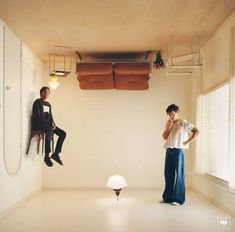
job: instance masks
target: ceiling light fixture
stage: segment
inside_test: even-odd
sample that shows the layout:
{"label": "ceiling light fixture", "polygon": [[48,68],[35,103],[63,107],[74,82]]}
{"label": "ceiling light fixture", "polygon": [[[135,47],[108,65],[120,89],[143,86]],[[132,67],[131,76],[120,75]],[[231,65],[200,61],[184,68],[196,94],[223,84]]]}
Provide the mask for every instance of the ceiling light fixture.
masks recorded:
{"label": "ceiling light fixture", "polygon": [[[190,42],[185,42],[183,48],[182,45],[183,44],[174,44],[173,41],[173,36],[171,39],[171,46],[168,46],[168,52],[170,55],[169,59],[167,63],[167,68],[174,69],[200,68],[203,67],[200,51],[200,44],[199,35],[197,35],[190,39]],[[179,51],[179,47],[182,47],[182,49],[185,50],[181,55],[174,56],[174,50],[177,50],[173,48],[176,47],[176,49],[178,45],[178,49]]]}
{"label": "ceiling light fixture", "polygon": [[171,72],[167,71],[166,74],[166,75],[177,76],[186,76],[191,75],[194,73],[192,72]]}
{"label": "ceiling light fixture", "polygon": [[174,69],[181,68],[201,68],[202,66],[202,64],[190,65],[174,65],[174,64],[170,67]]}
{"label": "ceiling light fixture", "polygon": [[71,73],[71,66],[72,60],[71,51],[71,47],[58,46],[54,46],[54,52],[49,54],[49,73],[50,81],[48,82],[49,86],[53,89],[55,89],[59,86],[58,77],[65,77],[69,74]]}

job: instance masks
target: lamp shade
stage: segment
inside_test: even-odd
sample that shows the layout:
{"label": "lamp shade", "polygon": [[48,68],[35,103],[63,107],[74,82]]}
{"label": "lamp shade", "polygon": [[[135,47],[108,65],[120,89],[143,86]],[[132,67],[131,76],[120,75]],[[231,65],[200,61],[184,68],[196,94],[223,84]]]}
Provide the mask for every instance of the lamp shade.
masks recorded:
{"label": "lamp shade", "polygon": [[122,188],[127,186],[127,184],[125,178],[123,176],[116,175],[109,177],[109,178],[107,182],[106,186],[111,188],[114,189],[122,189]]}
{"label": "lamp shade", "polygon": [[51,88],[51,89],[55,90],[59,85],[59,82],[55,81],[49,81],[48,83]]}
{"label": "lamp shade", "polygon": [[50,77],[50,81],[54,82],[58,81],[58,76],[54,75],[56,74],[51,74]]}

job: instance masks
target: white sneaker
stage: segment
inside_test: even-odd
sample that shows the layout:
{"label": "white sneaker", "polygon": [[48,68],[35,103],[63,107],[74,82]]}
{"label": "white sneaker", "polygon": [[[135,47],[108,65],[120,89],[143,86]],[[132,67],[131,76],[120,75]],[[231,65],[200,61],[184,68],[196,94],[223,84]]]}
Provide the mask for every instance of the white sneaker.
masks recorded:
{"label": "white sneaker", "polygon": [[177,202],[172,202],[172,205],[176,206],[180,206],[181,205]]}

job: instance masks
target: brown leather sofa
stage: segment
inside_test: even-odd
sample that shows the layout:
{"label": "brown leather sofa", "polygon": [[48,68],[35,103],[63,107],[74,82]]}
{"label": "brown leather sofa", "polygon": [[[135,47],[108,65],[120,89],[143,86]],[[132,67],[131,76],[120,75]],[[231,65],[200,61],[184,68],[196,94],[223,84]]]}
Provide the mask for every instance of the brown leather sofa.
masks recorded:
{"label": "brown leather sofa", "polygon": [[109,63],[77,63],[77,77],[80,83],[80,88],[88,90],[89,89],[113,89],[113,88],[121,90],[147,90],[149,87],[148,81],[150,77],[151,69],[150,63],[113,63],[115,64]]}

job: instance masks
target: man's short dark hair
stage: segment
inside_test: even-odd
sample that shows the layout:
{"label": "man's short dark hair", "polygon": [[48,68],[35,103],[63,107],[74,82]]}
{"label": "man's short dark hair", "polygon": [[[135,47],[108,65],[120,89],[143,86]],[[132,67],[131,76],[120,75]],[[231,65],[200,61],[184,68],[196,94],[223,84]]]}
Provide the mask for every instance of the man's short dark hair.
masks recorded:
{"label": "man's short dark hair", "polygon": [[168,106],[166,110],[166,112],[167,114],[173,111],[176,112],[180,111],[179,110],[179,107],[177,105],[173,104],[172,104]]}
{"label": "man's short dark hair", "polygon": [[50,92],[50,88],[46,86],[42,87],[40,90],[40,94],[44,91],[49,90]]}

